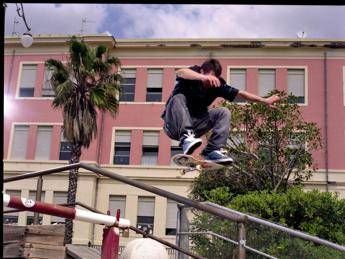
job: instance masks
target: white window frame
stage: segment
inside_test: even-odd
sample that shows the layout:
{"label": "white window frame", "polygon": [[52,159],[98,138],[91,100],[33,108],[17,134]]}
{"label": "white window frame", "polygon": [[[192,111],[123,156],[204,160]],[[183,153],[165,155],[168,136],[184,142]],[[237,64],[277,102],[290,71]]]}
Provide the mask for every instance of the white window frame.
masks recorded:
{"label": "white window frame", "polygon": [[[285,66],[277,65],[278,66],[272,65],[268,66],[252,65],[247,66],[241,65],[235,66],[229,65],[226,67],[227,71],[227,78],[226,80],[227,84],[231,85],[230,82],[230,69],[242,69],[255,68],[259,70],[260,69],[276,69],[276,74],[278,69],[286,69],[286,71],[289,69],[304,69],[305,73],[305,81],[304,83],[305,87],[304,92],[305,102],[303,103],[298,103],[298,106],[308,106],[309,102],[308,91],[309,86],[308,83],[308,66],[297,66],[289,65]],[[244,105],[247,103],[236,103],[240,105]],[[286,75],[286,87],[287,85],[287,73]],[[288,91],[288,88],[284,90]],[[277,89],[278,85],[276,85]],[[257,94],[259,93],[254,93]]]}

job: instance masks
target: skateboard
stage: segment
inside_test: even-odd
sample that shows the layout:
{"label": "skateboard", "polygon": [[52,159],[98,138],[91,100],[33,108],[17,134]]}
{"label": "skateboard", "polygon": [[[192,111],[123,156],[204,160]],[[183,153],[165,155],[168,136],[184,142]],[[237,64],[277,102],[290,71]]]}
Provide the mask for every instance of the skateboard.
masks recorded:
{"label": "skateboard", "polygon": [[222,169],[225,167],[224,165],[205,160],[198,159],[190,155],[180,154],[178,154],[174,156],[173,155],[172,160],[176,165],[181,166],[186,168],[182,170],[182,174],[184,174],[190,171],[198,170],[199,171],[203,171],[201,170],[208,171],[214,171]]}

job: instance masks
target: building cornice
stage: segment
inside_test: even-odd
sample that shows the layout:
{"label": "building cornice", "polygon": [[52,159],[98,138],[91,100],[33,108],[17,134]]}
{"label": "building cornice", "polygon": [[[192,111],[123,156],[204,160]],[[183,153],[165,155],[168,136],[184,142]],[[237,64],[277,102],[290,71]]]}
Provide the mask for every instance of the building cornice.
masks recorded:
{"label": "building cornice", "polygon": [[[230,48],[309,48],[328,48],[333,49],[338,48],[345,49],[345,39],[317,39],[281,38],[277,39],[273,38],[220,38],[192,38],[176,39],[172,38],[150,39],[117,39],[115,40],[113,36],[104,34],[92,34],[88,35],[76,35],[79,39],[83,38],[88,44],[104,44],[109,47],[122,48],[194,48],[198,49],[207,48],[225,49]],[[40,35],[33,35],[34,39],[34,45],[57,45],[66,44],[72,35],[38,34]],[[20,46],[20,38],[17,36],[5,36],[5,46],[9,47]]]}

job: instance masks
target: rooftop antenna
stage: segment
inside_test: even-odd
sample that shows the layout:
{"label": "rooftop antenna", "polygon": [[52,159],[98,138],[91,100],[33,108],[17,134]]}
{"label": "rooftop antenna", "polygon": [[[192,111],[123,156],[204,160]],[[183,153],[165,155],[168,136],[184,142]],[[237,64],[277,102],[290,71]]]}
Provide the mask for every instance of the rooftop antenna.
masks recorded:
{"label": "rooftop antenna", "polygon": [[86,20],[88,19],[86,18],[82,18],[81,30],[80,31],[82,35],[84,31],[84,25],[87,23],[95,23],[95,21]]}
{"label": "rooftop antenna", "polygon": [[15,16],[14,18],[13,27],[12,34],[11,32],[12,36],[17,35],[18,35],[18,32],[15,31],[16,24],[20,23],[19,22],[19,20],[18,22]]}

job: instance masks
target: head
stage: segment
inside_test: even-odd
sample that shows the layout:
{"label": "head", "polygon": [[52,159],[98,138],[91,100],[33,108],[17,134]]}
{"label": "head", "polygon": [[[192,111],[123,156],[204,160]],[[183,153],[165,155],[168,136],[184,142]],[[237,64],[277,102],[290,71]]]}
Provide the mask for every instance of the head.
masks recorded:
{"label": "head", "polygon": [[215,75],[216,77],[220,77],[222,71],[222,67],[220,63],[217,59],[208,59],[201,65],[202,73],[205,74],[210,74],[210,73]]}

